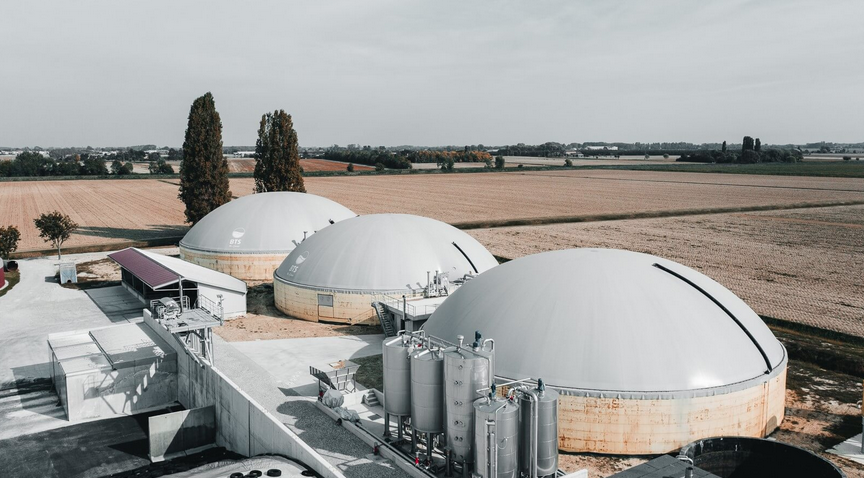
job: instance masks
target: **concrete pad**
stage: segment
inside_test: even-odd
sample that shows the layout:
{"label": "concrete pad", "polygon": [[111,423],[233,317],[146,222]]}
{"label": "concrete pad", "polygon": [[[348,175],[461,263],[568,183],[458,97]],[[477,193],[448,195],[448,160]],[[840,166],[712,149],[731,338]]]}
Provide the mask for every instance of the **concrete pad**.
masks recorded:
{"label": "concrete pad", "polygon": [[133,294],[121,286],[107,287],[87,290],[85,292],[90,298],[105,315],[116,320],[129,320],[125,317],[141,318],[145,304],[141,301]]}
{"label": "concrete pad", "polygon": [[309,366],[324,363],[373,355],[381,353],[381,345],[384,338],[383,333],[374,335],[348,336],[268,340],[266,341],[232,342],[231,345],[269,372],[277,381],[292,393],[304,396],[316,396],[318,392],[316,379],[309,374]]}
{"label": "concrete pad", "polygon": [[862,452],[862,434],[859,434],[847,440],[828,450],[827,452],[847,459],[855,462],[864,465],[864,452]]}

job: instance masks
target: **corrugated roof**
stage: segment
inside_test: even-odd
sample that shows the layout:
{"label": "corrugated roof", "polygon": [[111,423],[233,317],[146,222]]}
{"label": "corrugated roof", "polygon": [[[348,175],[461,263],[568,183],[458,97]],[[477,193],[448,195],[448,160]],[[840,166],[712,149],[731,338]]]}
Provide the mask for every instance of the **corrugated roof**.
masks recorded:
{"label": "corrugated roof", "polygon": [[768,376],[785,362],[785,350],[756,313],[731,291],[699,272],[671,261],[645,254],[611,249],[573,249],[526,256],[497,267],[466,283],[440,305],[423,328],[429,333],[454,342],[456,335],[471,337],[476,329],[496,342],[495,374],[510,378],[539,377],[551,385],[586,391],[618,394],[623,396],[714,389]]}
{"label": "corrugated roof", "polygon": [[186,279],[193,281],[200,284],[204,284],[235,292],[243,293],[247,293],[247,286],[245,282],[229,275],[206,268],[183,260],[178,258],[164,255],[149,251],[136,249],[136,251]]}
{"label": "corrugated roof", "polygon": [[179,275],[175,272],[149,257],[136,248],[129,248],[110,254],[107,256],[126,269],[142,281],[152,288],[156,289],[175,282],[179,281]]}
{"label": "corrugated roof", "polygon": [[246,283],[229,275],[214,271],[185,261],[181,259],[135,248],[128,248],[121,251],[107,255],[112,259],[149,285],[153,290],[177,282],[181,276],[186,280],[246,294],[247,289]]}

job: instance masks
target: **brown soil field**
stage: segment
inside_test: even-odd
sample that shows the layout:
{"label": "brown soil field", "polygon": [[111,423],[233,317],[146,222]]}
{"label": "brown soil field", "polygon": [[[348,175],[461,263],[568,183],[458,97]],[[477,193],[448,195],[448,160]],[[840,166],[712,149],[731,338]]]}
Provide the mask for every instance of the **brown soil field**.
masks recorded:
{"label": "brown soil field", "polygon": [[469,232],[497,256],[512,258],[548,250],[582,247],[620,248],[649,253],[673,260],[705,273],[739,295],[759,314],[864,337],[864,286],[860,280],[864,267],[864,205],[834,207],[619,221],[471,230]]}
{"label": "brown soil field", "polygon": [[[532,222],[625,218],[643,214],[675,214],[727,209],[864,201],[864,179],[757,176],[685,173],[598,170],[593,171],[510,173],[312,177],[305,179],[307,191],[338,201],[359,214],[398,212],[424,215],[458,225],[477,227],[503,224],[514,220]],[[0,182],[0,224],[18,226],[22,235],[19,251],[47,249],[47,245],[40,239],[32,221],[40,213],[58,210],[70,215],[81,227],[65,245],[73,247],[180,236],[186,232],[182,203],[177,200],[177,180],[88,180]],[[232,178],[231,193],[240,196],[253,193],[253,178]]]}
{"label": "brown soil field", "polygon": [[[360,214],[384,212],[401,212],[428,216],[456,225],[524,219],[542,220],[547,218],[612,214],[655,213],[673,210],[701,210],[772,205],[810,204],[831,201],[864,201],[864,180],[831,178],[826,181],[809,178],[779,178],[771,176],[745,176],[741,178],[698,178],[696,173],[680,173],[596,170],[596,176],[589,171],[582,172],[582,177],[543,172],[520,173],[456,174],[307,178],[306,186],[309,192],[327,197],[343,204]],[[251,191],[252,183],[249,178],[237,178],[232,181],[232,191]]]}
{"label": "brown soil field", "polygon": [[[323,171],[345,171],[347,166],[346,163],[317,159],[301,159],[300,164],[304,171],[310,172]],[[250,173],[254,172],[255,163],[255,159],[228,159],[229,172],[239,172]],[[355,171],[372,170],[375,168],[368,166],[355,164]]]}
{"label": "brown soil field", "polygon": [[39,237],[33,221],[39,214],[57,210],[69,215],[80,226],[63,247],[116,243],[133,240],[182,235],[187,231],[182,204],[177,197],[177,186],[167,181],[157,180],[70,180],[64,181],[1,182],[0,188],[0,224],[17,226],[21,233],[20,251],[51,248]]}

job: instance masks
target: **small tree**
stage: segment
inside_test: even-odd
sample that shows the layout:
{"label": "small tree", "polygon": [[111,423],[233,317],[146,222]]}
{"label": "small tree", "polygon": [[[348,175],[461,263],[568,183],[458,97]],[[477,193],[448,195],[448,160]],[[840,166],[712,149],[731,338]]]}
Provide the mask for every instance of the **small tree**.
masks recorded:
{"label": "small tree", "polygon": [[349,163],[346,168],[348,172],[354,172],[355,168],[353,163]]}
{"label": "small tree", "polygon": [[5,227],[0,227],[0,267],[5,267],[5,263],[9,258],[12,253],[16,251],[20,240],[20,231],[14,226],[7,226]]}
{"label": "small tree", "polygon": [[488,158],[484,160],[485,165],[486,170],[487,169],[491,169],[493,166],[493,162],[491,158]]}
{"label": "small tree", "polygon": [[385,170],[385,166],[383,163],[379,162],[375,164],[375,171],[381,172]]}
{"label": "small tree", "polygon": [[566,158],[564,164],[565,167],[572,167],[573,165],[573,163],[571,159],[570,158]]}
{"label": "small tree", "polygon": [[503,156],[499,155],[495,157],[495,168],[498,169],[504,169],[505,165],[505,160]]}
{"label": "small tree", "polygon": [[78,224],[73,221],[68,215],[63,214],[58,211],[54,211],[49,213],[44,213],[34,220],[34,224],[40,232],[40,236],[44,241],[49,243],[58,250],[58,259],[62,259],[61,250],[62,245],[78,227]]}
{"label": "small tree", "polygon": [[446,172],[452,172],[455,167],[455,162],[454,158],[452,154],[446,154],[438,158],[437,164],[440,168],[442,170]]}
{"label": "small tree", "polygon": [[305,192],[305,188],[299,158],[297,134],[293,127],[292,118],[283,109],[262,115],[259,126],[255,157],[256,163],[254,172],[255,186],[255,192],[284,191]]}
{"label": "small tree", "polygon": [[721,151],[725,153],[727,150],[727,142],[725,141],[723,141]]}
{"label": "small tree", "polygon": [[753,138],[749,136],[745,136],[743,139],[742,144],[742,152],[744,151],[753,150],[754,148],[754,142]]}
{"label": "small tree", "polygon": [[754,151],[759,152],[761,151],[761,140],[758,138],[755,139],[754,147]]}

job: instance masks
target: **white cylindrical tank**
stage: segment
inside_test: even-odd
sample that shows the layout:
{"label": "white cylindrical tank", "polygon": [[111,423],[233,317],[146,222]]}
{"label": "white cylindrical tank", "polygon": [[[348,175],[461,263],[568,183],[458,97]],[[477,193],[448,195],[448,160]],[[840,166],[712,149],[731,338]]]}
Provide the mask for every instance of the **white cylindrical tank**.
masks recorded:
{"label": "white cylindrical tank", "polygon": [[411,406],[412,428],[416,431],[426,433],[440,433],[444,431],[443,425],[444,369],[443,354],[440,349],[432,349],[423,348],[414,350],[410,356],[411,392]]}
{"label": "white cylindrical tank", "polygon": [[411,350],[411,342],[405,335],[393,338],[388,338],[384,340],[382,351],[384,394],[384,408],[387,413],[399,416],[409,416],[411,412],[411,379],[409,357]]}
{"label": "white cylindrical tank", "polygon": [[476,400],[473,406],[475,411],[474,434],[475,445],[474,447],[475,475],[485,478],[517,478],[519,471],[518,461],[519,453],[519,422],[520,418],[519,405],[513,401],[496,397],[487,397]]}

